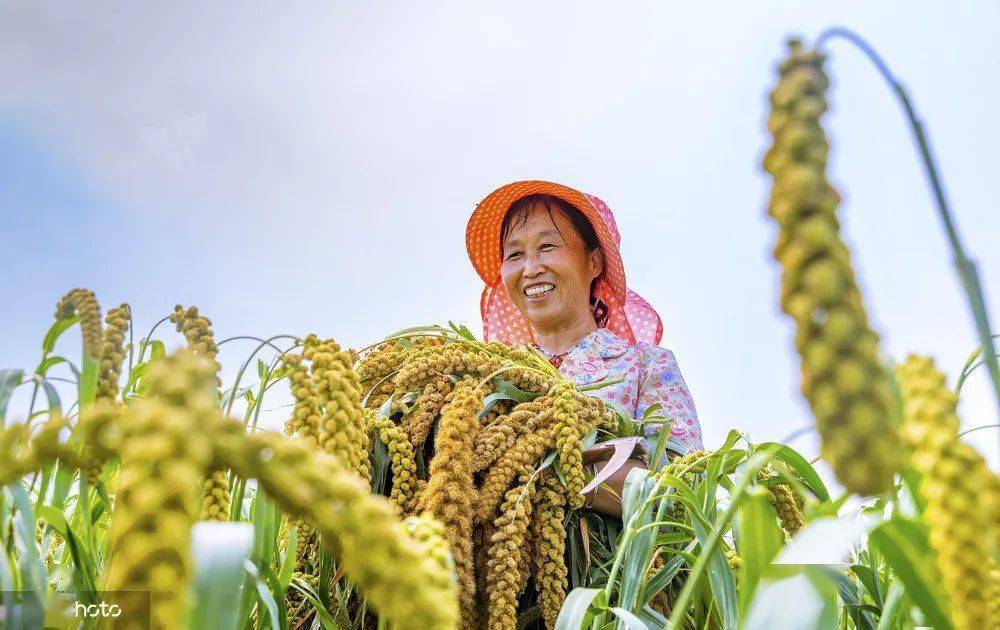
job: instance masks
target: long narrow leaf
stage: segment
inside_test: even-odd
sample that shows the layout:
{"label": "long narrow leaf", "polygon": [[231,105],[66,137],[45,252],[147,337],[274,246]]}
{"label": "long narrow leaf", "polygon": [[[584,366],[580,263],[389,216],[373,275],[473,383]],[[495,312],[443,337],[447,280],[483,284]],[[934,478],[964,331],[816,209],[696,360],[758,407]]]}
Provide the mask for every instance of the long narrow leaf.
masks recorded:
{"label": "long narrow leaf", "polygon": [[17,512],[14,524],[14,537],[20,575],[20,589],[22,593],[23,619],[24,627],[40,627],[44,617],[43,597],[47,590],[45,576],[46,575],[35,540],[35,522],[32,506],[27,492],[20,481],[7,486],[17,508]]}
{"label": "long narrow leaf", "polygon": [[279,612],[278,606],[267,585],[261,578],[260,574],[255,565],[249,559],[244,562],[244,568],[251,579],[259,597],[266,610],[272,630],[281,630],[281,623],[282,617]]}
{"label": "long narrow leaf", "polygon": [[23,370],[4,369],[0,371],[0,428],[5,427],[5,421],[6,411],[13,393],[20,383],[23,376]]}
{"label": "long narrow leaf", "polygon": [[934,562],[928,560],[936,557],[929,545],[926,526],[918,521],[897,515],[873,529],[869,536],[870,543],[877,546],[885,558],[887,563],[902,582],[914,604],[920,608],[930,625],[941,630],[946,630],[952,628],[946,600],[940,595],[940,582]]}
{"label": "long narrow leaf", "polygon": [[589,628],[597,612],[606,608],[607,602],[603,589],[589,588],[576,588],[569,593],[559,614],[556,621],[555,630],[581,630]]}
{"label": "long narrow leaf", "polygon": [[820,501],[830,501],[829,492],[819,475],[808,461],[794,449],[783,444],[769,442],[758,445],[758,449],[774,449],[774,457],[785,463],[796,473]]}
{"label": "long narrow leaf", "polygon": [[740,581],[739,604],[740,618],[745,619],[755,589],[764,571],[777,554],[784,542],[782,533],[777,524],[777,518],[768,492],[762,488],[755,488],[748,491],[737,512],[736,542],[738,551],[742,561]]}

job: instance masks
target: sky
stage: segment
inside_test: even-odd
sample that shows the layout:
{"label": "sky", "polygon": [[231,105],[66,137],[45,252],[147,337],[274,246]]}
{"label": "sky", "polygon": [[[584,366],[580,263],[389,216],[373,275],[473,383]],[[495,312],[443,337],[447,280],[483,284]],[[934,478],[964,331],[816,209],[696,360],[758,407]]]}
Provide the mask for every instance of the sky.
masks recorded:
{"label": "sky", "polygon": [[[994,185],[1000,129],[995,78],[1000,67],[1000,4],[993,2],[626,3],[576,2],[295,3],[20,3],[0,0],[0,252],[2,279],[0,367],[34,367],[58,297],[77,285],[93,289],[105,308],[128,301],[143,332],[178,304],[195,304],[214,321],[217,336],[319,333],[356,348],[407,326],[455,320],[480,331],[478,301],[482,286],[463,249],[465,224],[474,206],[493,189],[520,178],[562,182],[602,197],[617,214],[629,284],[656,307],[699,411],[707,446],[718,445],[732,427],[758,441],[779,440],[812,421],[801,395],[793,325],[778,309],[779,270],[769,256],[777,228],[766,213],[770,181],[759,165],[767,148],[767,97],[790,34],[812,40],[828,26],[845,25],[867,38],[906,85],[926,124],[963,239],[979,265],[992,319],[1000,323],[1000,221]],[[824,120],[832,147],[829,178],[845,199],[839,211],[871,319],[888,356],[899,361],[911,351],[934,356],[953,383],[977,338],[906,122],[891,92],[863,56],[841,40],[827,44],[831,110]],[[980,370],[967,384],[959,407],[965,429],[999,422],[986,373]],[[984,428],[967,438],[1000,468],[1000,431]],[[227,343],[220,359],[231,376],[251,346]],[[814,435],[791,442],[811,456],[817,451]],[[161,327],[167,345],[180,346],[180,337]],[[59,348],[72,357],[74,340],[66,337]],[[10,415],[25,409],[22,389]]]}

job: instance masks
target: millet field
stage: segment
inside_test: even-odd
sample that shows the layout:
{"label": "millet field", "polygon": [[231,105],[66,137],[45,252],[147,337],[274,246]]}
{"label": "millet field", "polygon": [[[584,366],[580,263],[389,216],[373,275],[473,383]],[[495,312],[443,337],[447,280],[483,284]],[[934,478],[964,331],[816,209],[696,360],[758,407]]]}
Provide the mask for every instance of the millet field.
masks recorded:
{"label": "millet field", "polygon": [[[178,306],[149,330],[136,330],[128,303],[104,310],[92,292],[76,288],[58,300],[37,366],[0,371],[0,619],[3,628],[79,627],[229,629],[446,629],[849,628],[884,630],[920,627],[975,630],[1000,627],[1000,478],[962,437],[956,409],[963,382],[974,369],[988,371],[1000,402],[1000,373],[976,268],[960,246],[926,137],[908,97],[873,50],[851,33],[833,29],[811,46],[792,40],[776,74],[767,126],[773,140],[762,166],[773,179],[769,208],[782,304],[801,363],[801,391],[812,412],[824,459],[843,488],[828,488],[809,460],[787,444],[755,442],[735,426],[723,443],[668,460],[666,431],[653,451],[651,469],[629,473],[620,520],[585,510],[583,491],[600,482],[585,471],[584,452],[597,441],[640,434],[643,423],[671,421],[656,405],[638,423],[592,394],[608,381],[576,387],[535,350],[479,341],[464,325],[416,326],[355,349],[313,334],[221,339],[197,306]],[[912,125],[982,345],[964,366],[943,366],[918,353],[890,361],[869,321],[838,219],[839,196],[827,179],[825,40],[842,38],[861,47],[894,88]],[[221,382],[218,349],[233,339],[252,343],[232,382]],[[259,420],[278,390],[291,398],[282,432],[266,430]],[[809,547],[833,548],[838,562],[809,560]],[[70,335],[81,335],[82,357],[63,356]],[[843,539],[835,525],[854,518],[857,534]],[[31,395],[25,408],[7,408],[20,388]]]}

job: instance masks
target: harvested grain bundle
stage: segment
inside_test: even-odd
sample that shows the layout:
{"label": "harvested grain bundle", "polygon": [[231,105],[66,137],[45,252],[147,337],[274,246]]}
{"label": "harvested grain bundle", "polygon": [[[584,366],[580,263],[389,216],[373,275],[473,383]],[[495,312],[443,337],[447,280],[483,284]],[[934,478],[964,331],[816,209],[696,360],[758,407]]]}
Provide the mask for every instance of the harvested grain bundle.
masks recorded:
{"label": "harvested grain bundle", "polygon": [[780,227],[774,254],[782,268],[782,307],[797,325],[796,346],[802,361],[802,390],[812,409],[822,441],[822,453],[843,485],[854,492],[872,494],[888,490],[901,463],[889,376],[879,359],[877,334],[871,330],[851,265],[849,251],[840,238],[836,210],[840,198],[824,177],[828,145],[819,119],[826,109],[824,95],[828,82],[823,70],[824,57],[817,52],[805,52],[798,41],[790,43],[790,57],[780,65],[780,81],[771,94],[772,110],[767,124],[775,140],[764,161],[764,168],[775,177],[769,211]]}
{"label": "harvested grain bundle", "polygon": [[377,415],[373,410],[365,410],[369,429],[377,439],[386,445],[391,460],[392,482],[390,498],[400,515],[413,514],[416,510],[417,493],[420,487],[414,455],[413,447],[404,431],[390,419]]}
{"label": "harvested grain bundle", "polygon": [[424,387],[414,404],[415,408],[411,413],[404,415],[401,425],[408,436],[410,441],[414,448],[421,448],[427,439],[445,404],[448,396],[453,390],[454,384],[451,379],[446,376],[440,376],[426,383]]}
{"label": "harvested grain bundle", "polygon": [[553,393],[556,408],[554,416],[557,437],[556,444],[559,454],[559,462],[566,479],[566,483],[569,499],[569,506],[573,509],[580,509],[585,502],[581,492],[585,484],[583,466],[583,437],[592,427],[581,424],[580,418],[577,414],[574,396],[575,388],[571,381],[564,381],[555,386]]}
{"label": "harvested grain bundle", "polygon": [[[215,341],[210,320],[199,314],[197,307],[192,306],[187,309],[177,305],[169,320],[176,325],[176,330],[184,334],[189,350],[207,359],[214,368],[216,386],[221,384],[220,372],[221,368],[217,360],[218,347]],[[229,519],[231,498],[229,491],[229,480],[228,473],[225,469],[210,470],[203,484],[203,494],[201,519],[210,520],[225,521]]]}
{"label": "harvested grain bundle", "polygon": [[[107,590],[151,592],[150,617],[154,628],[174,629],[181,626],[185,619],[189,580],[192,568],[190,553],[190,529],[198,514],[198,488],[212,457],[210,440],[202,428],[214,422],[217,412],[217,400],[212,381],[215,366],[192,354],[183,352],[154,363],[149,372],[150,396],[131,405],[122,420],[121,467],[109,540],[110,561],[106,568],[105,581]],[[116,628],[144,627],[141,619],[124,616],[113,621]]]}
{"label": "harvested grain bundle", "polygon": [[564,524],[566,500],[566,491],[554,473],[550,470],[545,472],[539,484],[533,513],[531,534],[534,540],[534,579],[546,628],[554,628],[556,619],[565,600],[568,582],[565,558],[566,530]]}
{"label": "harvested grain bundle", "polygon": [[507,491],[499,515],[494,523],[494,530],[489,540],[486,585],[489,600],[488,627],[492,630],[502,630],[516,627],[518,597],[523,588],[523,581],[527,576],[530,563],[526,564],[524,560],[533,506],[533,494],[535,490],[535,479],[529,476],[524,482]]}
{"label": "harvested grain bundle", "polygon": [[946,387],[944,375],[936,370],[932,359],[910,355],[896,370],[903,396],[904,412],[903,439],[912,450],[911,463],[922,475],[920,491],[927,503],[922,516],[928,525],[931,546],[936,550],[944,588],[951,601],[951,612],[955,627],[960,630],[1000,626],[991,597],[991,564],[990,549],[1000,525],[995,518],[996,506],[991,504],[994,499],[982,491],[995,482],[996,475],[987,467],[981,455],[971,446],[960,441],[958,434],[960,423],[956,413],[957,397]]}
{"label": "harvested grain bundle", "polygon": [[476,416],[483,404],[483,393],[469,380],[458,383],[450,402],[443,408],[435,443],[435,453],[430,465],[427,485],[421,503],[424,511],[442,523],[455,564],[458,583],[459,604],[464,627],[474,628],[477,624],[477,615],[472,549],[472,513],[476,498],[473,476],[473,446],[479,426]]}
{"label": "harvested grain bundle", "polygon": [[[580,508],[585,480],[582,462],[583,439],[597,427],[614,427],[613,416],[601,400],[586,396],[558,374],[547,361],[524,349],[512,348],[495,342],[481,343],[467,335],[443,333],[439,344],[411,344],[400,337],[363,357],[357,368],[367,379],[390,379],[393,385],[391,404],[380,407],[389,417],[377,420],[382,433],[396,423],[405,433],[417,459],[426,459],[426,484],[416,508],[441,520],[455,561],[463,623],[472,628],[483,622],[495,629],[516,618],[518,599],[533,576],[540,615],[553,624],[565,595],[567,579],[563,522],[567,507]],[[539,480],[535,474],[544,456],[555,450],[560,476],[551,470]],[[510,498],[514,494],[529,504],[524,506]],[[500,569],[511,572],[508,579],[496,574]],[[435,430],[434,445],[424,445]],[[510,549],[510,556],[497,555],[501,549]]]}
{"label": "harvested grain bundle", "polygon": [[544,424],[550,421],[554,412],[551,396],[541,396],[536,399],[519,404],[506,414],[499,415],[493,422],[485,426],[477,438],[475,447],[474,468],[476,472],[486,469],[493,465],[499,457],[509,449],[521,435],[535,431]]}

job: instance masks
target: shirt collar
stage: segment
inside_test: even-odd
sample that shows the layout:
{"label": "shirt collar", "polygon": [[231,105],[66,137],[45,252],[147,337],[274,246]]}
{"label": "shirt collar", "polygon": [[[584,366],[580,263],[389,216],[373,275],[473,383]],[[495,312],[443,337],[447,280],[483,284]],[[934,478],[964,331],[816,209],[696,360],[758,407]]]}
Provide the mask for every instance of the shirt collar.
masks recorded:
{"label": "shirt collar", "polygon": [[609,330],[605,328],[597,328],[581,341],[578,345],[570,354],[575,354],[578,352],[588,355],[596,355],[604,359],[611,359],[619,357],[626,353],[628,349],[628,344]]}

